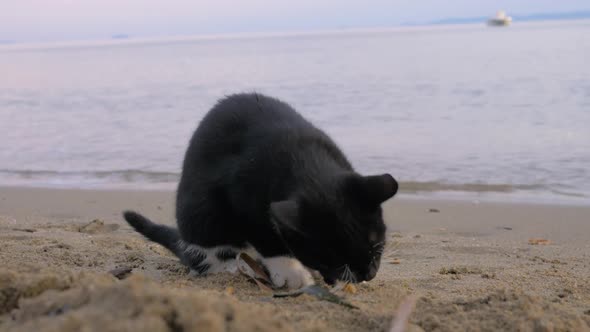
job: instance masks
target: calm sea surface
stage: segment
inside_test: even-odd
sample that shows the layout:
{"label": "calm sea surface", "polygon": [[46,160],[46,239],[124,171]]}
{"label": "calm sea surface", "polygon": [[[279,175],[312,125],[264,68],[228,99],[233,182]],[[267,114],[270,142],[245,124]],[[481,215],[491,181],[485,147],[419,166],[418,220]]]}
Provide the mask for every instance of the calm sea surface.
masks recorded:
{"label": "calm sea surface", "polygon": [[139,42],[134,40],[62,45],[0,45],[0,185],[24,185],[74,187],[174,188],[188,139],[206,111],[223,95],[241,91],[257,91],[284,99],[334,137],[359,171],[366,173],[391,172],[402,184],[402,189],[422,195],[439,194],[452,196],[462,191],[476,196],[525,197],[547,200],[590,203],[590,21],[519,24],[506,28],[492,28],[481,25],[413,28],[268,37],[191,39]]}

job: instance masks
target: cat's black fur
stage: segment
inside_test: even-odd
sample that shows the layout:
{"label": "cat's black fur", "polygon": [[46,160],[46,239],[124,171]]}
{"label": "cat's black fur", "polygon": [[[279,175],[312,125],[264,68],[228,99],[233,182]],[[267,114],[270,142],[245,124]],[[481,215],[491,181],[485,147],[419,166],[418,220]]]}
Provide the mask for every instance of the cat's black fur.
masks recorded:
{"label": "cat's black fur", "polygon": [[[170,249],[186,264],[198,271],[208,270],[201,253],[187,250],[185,244],[195,244],[204,248],[227,246],[235,248],[254,247],[263,257],[294,256],[305,266],[319,271],[327,282],[332,282],[341,278],[357,281],[373,279],[378,269],[385,238],[385,228],[380,204],[396,194],[398,186],[394,178],[388,174],[368,177],[357,174],[343,153],[325,133],[311,124],[287,104],[271,97],[253,93],[233,95],[220,100],[202,120],[191,140],[186,154],[176,199],[176,214],[178,229],[155,224],[135,212],[125,212],[125,219],[140,233]],[[232,254],[218,254],[218,258],[229,258]]]}

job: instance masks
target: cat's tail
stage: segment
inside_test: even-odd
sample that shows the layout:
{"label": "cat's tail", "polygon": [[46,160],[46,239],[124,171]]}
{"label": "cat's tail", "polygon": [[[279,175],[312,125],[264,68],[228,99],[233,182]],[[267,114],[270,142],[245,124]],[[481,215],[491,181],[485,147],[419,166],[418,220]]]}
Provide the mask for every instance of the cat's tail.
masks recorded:
{"label": "cat's tail", "polygon": [[175,228],[154,223],[145,217],[133,211],[125,211],[123,215],[125,219],[135,230],[143,235],[150,240],[155,242],[165,247],[181,258],[181,243],[182,243],[179,231]]}

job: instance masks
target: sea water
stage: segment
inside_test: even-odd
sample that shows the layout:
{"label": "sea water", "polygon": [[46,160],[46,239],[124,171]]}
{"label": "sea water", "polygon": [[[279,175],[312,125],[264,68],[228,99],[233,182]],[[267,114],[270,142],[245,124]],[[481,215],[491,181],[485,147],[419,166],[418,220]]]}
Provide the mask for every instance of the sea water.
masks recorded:
{"label": "sea water", "polygon": [[416,27],[265,36],[201,37],[33,45],[21,44],[0,46],[0,185],[23,185],[83,188],[175,188],[188,140],[204,114],[219,98],[235,92],[256,91],[283,99],[335,139],[357,170],[365,174],[389,172],[399,180],[403,191],[420,195],[427,193],[468,193],[476,197],[487,193],[502,197],[527,196],[552,200],[590,202],[590,21],[515,24],[501,29],[478,25]]}

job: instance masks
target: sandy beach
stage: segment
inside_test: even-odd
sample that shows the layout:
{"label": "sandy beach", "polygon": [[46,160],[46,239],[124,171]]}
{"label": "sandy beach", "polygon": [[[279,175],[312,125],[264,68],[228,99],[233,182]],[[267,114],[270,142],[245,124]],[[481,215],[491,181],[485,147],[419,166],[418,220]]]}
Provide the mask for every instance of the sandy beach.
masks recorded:
{"label": "sandy beach", "polygon": [[[412,294],[418,300],[409,320],[408,331],[590,331],[590,207],[400,198],[391,199],[384,207],[389,232],[387,247],[376,279],[356,286],[356,292],[341,294],[359,309],[352,309],[305,295],[294,298],[273,298],[243,276],[223,274],[200,277],[192,277],[174,256],[158,245],[145,240],[121,219],[121,210],[134,209],[161,223],[173,224],[173,193],[166,191],[110,191],[7,188],[0,188],[0,331],[367,331],[388,331],[399,304]],[[131,268],[130,274],[116,278],[109,270]]]}

